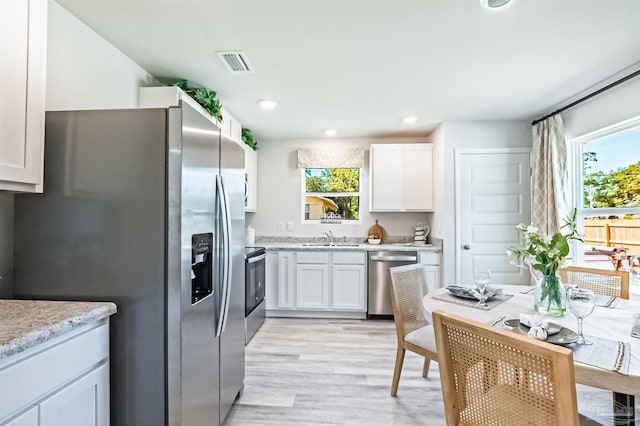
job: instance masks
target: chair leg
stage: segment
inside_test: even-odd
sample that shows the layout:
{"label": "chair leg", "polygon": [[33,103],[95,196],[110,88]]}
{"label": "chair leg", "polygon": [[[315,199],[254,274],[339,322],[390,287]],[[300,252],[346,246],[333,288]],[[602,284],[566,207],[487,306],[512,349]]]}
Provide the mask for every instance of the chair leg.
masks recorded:
{"label": "chair leg", "polygon": [[423,368],[422,376],[423,378],[427,378],[431,360],[427,357],[425,357]]}
{"label": "chair leg", "polygon": [[396,359],[393,378],[391,392],[391,396],[396,396],[400,378],[405,352],[405,348],[399,345],[397,349]]}

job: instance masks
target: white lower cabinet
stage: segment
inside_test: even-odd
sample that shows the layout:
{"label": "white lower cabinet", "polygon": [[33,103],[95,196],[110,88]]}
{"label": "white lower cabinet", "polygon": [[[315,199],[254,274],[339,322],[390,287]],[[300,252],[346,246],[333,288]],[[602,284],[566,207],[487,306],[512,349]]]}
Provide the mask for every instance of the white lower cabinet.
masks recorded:
{"label": "white lower cabinet", "polygon": [[[279,251],[276,258],[267,256],[267,276],[273,278],[277,274],[276,285],[271,287],[267,279],[267,297],[276,300],[276,304],[267,300],[267,316],[292,316],[348,318],[364,318],[366,314],[366,254],[362,252],[301,251],[295,252]],[[272,271],[275,266],[277,272]]]}
{"label": "white lower cabinet", "polygon": [[329,296],[329,266],[326,264],[296,264],[296,308],[303,309],[330,309]]}
{"label": "white lower cabinet", "polygon": [[18,417],[12,420],[5,424],[8,426],[37,426],[38,424],[39,411],[37,406],[33,407]]}
{"label": "white lower cabinet", "polygon": [[428,290],[429,293],[432,293],[441,287],[440,278],[440,263],[441,254],[436,252],[419,252],[419,262],[424,266],[426,275]]}
{"label": "white lower cabinet", "polygon": [[366,311],[365,269],[365,265],[334,265],[332,270],[333,282],[332,288],[333,292],[332,305],[334,309],[350,310],[357,311]]}
{"label": "white lower cabinet", "polygon": [[88,325],[23,352],[0,360],[0,426],[108,426],[110,421],[109,410],[109,332],[108,321],[98,324]]}
{"label": "white lower cabinet", "polygon": [[47,399],[40,404],[40,426],[55,426],[59,425],[72,426],[97,426],[101,424],[99,419],[108,419],[109,395],[109,370],[107,365],[102,365]]}
{"label": "white lower cabinet", "polygon": [[295,308],[295,253],[291,252],[279,252],[277,260],[278,269],[277,284],[277,308]]}

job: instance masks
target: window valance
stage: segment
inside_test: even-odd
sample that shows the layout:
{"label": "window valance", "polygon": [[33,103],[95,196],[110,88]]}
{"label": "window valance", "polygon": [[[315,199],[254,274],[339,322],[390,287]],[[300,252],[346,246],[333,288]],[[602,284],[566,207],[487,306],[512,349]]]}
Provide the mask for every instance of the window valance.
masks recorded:
{"label": "window valance", "polygon": [[298,149],[298,168],[364,168],[364,157],[365,149],[361,147],[338,147],[308,148],[302,148]]}

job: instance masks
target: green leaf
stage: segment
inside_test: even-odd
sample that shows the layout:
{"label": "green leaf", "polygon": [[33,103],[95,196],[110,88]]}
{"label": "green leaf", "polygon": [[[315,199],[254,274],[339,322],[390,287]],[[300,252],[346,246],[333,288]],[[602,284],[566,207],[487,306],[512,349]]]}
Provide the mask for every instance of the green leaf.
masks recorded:
{"label": "green leaf", "polygon": [[242,138],[243,142],[249,146],[254,150],[257,150],[257,142],[254,138],[250,129],[246,128],[242,128]]}
{"label": "green leaf", "polygon": [[177,79],[171,84],[178,87],[200,104],[208,113],[222,123],[221,103],[216,99],[217,93],[204,87],[191,87],[186,79]]}

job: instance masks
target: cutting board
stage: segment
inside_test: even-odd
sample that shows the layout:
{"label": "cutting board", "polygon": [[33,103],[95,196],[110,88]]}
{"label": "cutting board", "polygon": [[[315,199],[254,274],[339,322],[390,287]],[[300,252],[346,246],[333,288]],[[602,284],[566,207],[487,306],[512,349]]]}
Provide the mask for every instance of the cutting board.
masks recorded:
{"label": "cutting board", "polygon": [[367,239],[369,235],[375,235],[379,236],[381,240],[381,244],[384,244],[386,239],[386,232],[383,227],[378,224],[378,220],[375,221],[375,225],[370,228],[369,229],[367,235]]}

